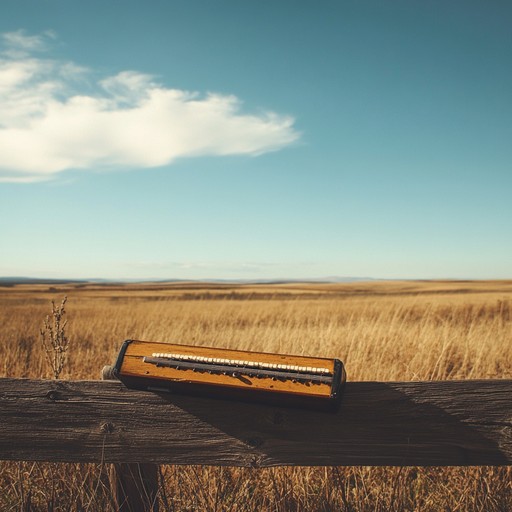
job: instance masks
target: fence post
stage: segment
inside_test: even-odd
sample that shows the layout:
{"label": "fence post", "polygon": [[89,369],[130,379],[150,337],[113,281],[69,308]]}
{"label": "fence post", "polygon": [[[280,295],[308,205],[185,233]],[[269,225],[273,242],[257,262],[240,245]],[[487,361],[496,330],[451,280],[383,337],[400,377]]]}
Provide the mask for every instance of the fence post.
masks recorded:
{"label": "fence post", "polygon": [[[158,501],[158,467],[156,464],[144,463],[115,463],[111,465],[109,476],[111,491],[118,512],[158,512],[159,508]],[[102,370],[101,374],[102,380],[115,380],[112,366],[105,366]]]}

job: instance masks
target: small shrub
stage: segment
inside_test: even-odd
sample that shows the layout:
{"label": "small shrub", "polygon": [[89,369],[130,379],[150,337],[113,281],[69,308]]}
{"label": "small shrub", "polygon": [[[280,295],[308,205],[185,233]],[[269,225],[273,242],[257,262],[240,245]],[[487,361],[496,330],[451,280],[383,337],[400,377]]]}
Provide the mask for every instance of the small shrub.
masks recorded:
{"label": "small shrub", "polygon": [[58,379],[65,365],[69,341],[65,333],[65,329],[68,321],[62,319],[66,313],[65,306],[68,297],[64,297],[60,305],[57,307],[52,299],[52,313],[45,318],[43,327],[40,331],[42,345],[46,355],[46,359],[52,370],[55,379]]}

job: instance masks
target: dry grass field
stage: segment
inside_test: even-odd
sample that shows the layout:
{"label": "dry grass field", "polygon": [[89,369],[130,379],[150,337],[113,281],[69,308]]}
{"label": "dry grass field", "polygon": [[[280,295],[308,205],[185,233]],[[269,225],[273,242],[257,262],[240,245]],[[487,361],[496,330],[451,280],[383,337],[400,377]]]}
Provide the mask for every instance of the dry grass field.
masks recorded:
{"label": "dry grass field", "polygon": [[[0,288],[0,377],[53,377],[38,336],[45,316],[50,312],[52,298],[57,302],[67,295],[69,354],[61,379],[97,379],[102,366],[113,362],[123,340],[130,338],[341,358],[346,365],[349,380],[429,380],[495,378],[512,378],[512,282],[382,282],[337,284],[224,285],[184,283],[113,286],[87,285],[20,285]],[[440,511],[512,511],[512,468],[297,468],[247,469],[204,467],[161,467],[161,509],[177,511],[229,510],[234,511]],[[113,510],[107,483],[107,469],[101,465],[22,463],[0,463],[0,510],[77,510]]]}

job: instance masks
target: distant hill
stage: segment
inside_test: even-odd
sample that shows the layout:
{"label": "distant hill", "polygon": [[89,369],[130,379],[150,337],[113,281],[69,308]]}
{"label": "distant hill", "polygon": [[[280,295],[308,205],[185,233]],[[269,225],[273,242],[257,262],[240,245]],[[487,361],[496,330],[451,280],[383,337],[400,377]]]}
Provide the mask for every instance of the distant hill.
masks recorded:
{"label": "distant hill", "polygon": [[266,278],[258,279],[208,279],[198,280],[198,282],[218,283],[235,284],[275,284],[298,283],[345,283],[356,282],[373,281],[378,279],[366,277],[351,277],[329,276],[328,277],[310,278],[274,278],[264,279]]}
{"label": "distant hill", "polygon": [[163,283],[184,282],[238,284],[275,284],[298,283],[344,283],[368,281],[372,281],[376,280],[375,278],[363,277],[350,277],[330,276],[318,278],[283,278],[261,279],[171,279],[110,279],[103,279],[99,278],[87,279],[55,279],[49,278],[19,277],[16,276],[12,277],[0,277],[0,287],[9,287],[17,285],[47,285],[92,284],[157,283]]}
{"label": "distant hill", "polygon": [[23,284],[32,285],[40,284],[47,285],[79,284],[83,283],[84,284],[90,282],[87,280],[65,279],[34,278],[30,277],[0,277],[0,286],[6,287]]}

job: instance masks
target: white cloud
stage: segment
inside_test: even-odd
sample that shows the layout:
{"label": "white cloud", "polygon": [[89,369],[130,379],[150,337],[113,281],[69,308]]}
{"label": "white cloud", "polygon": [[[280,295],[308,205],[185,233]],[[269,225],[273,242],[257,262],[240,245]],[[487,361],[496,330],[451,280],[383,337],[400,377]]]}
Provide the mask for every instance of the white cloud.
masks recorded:
{"label": "white cloud", "polygon": [[45,51],[47,48],[48,39],[53,39],[57,36],[51,31],[47,31],[39,35],[28,35],[22,29],[17,31],[11,32],[1,34],[1,38],[5,47],[4,54],[13,58],[25,56],[32,52],[41,51]]}
{"label": "white cloud", "polygon": [[47,39],[54,35],[28,36],[20,31],[2,35],[7,48],[0,56],[0,181],[27,182],[49,179],[59,173],[72,169],[144,168],[166,165],[181,157],[242,154],[255,155],[279,149],[297,140],[300,136],[293,126],[293,118],[270,112],[257,115],[242,113],[240,99],[231,95],[211,94],[202,95],[163,86],[152,77],[135,71],[125,71],[98,81],[95,93],[77,91],[78,87],[89,72],[73,63],[34,57],[33,52],[45,49]]}

